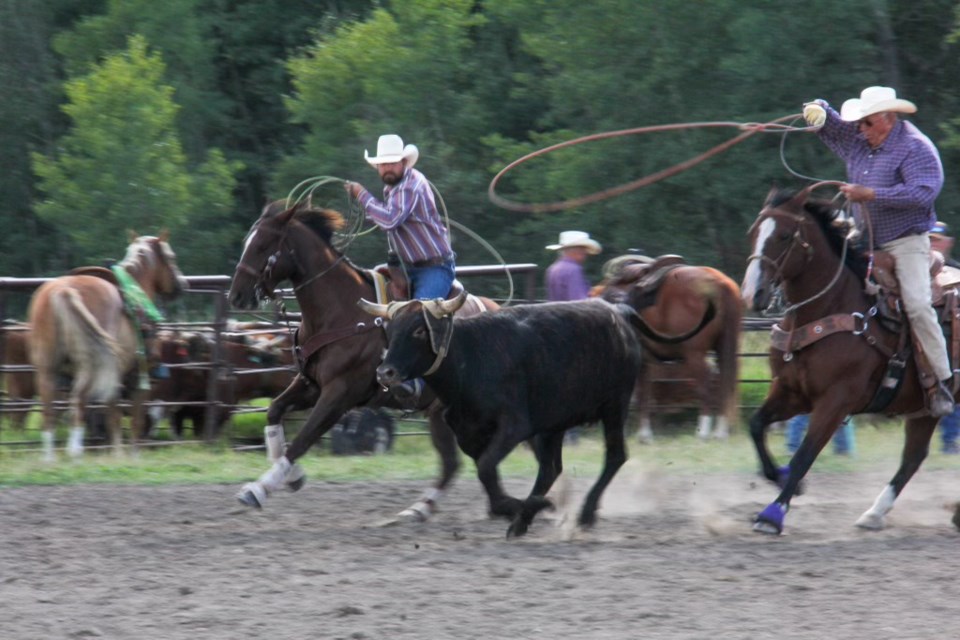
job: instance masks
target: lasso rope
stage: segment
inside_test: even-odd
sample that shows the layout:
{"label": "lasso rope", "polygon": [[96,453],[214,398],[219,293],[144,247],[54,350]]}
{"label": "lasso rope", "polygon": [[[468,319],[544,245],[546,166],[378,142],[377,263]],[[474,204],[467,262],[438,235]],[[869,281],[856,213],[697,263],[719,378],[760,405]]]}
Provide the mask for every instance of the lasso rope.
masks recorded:
{"label": "lasso rope", "polygon": [[[592,134],[549,146],[526,155],[508,164],[493,178],[488,188],[488,198],[496,205],[509,210],[529,213],[556,212],[608,199],[649,185],[687,170],[749,138],[758,133],[782,133],[813,130],[813,127],[797,127],[780,123],[789,120],[796,120],[801,114],[792,114],[764,123],[712,122],[680,123],[649,126]],[[546,203],[519,203],[500,196],[495,191],[500,180],[515,167],[537,157],[565,148],[594,141],[657,132],[707,128],[738,128],[742,133],[690,159],[630,182],[583,196],[566,200]]]}

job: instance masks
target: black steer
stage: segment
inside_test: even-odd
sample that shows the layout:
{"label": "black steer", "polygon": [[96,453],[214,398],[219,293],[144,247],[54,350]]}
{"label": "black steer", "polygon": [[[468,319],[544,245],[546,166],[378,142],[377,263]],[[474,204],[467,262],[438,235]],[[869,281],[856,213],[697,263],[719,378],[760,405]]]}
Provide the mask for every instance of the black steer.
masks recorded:
{"label": "black steer", "polygon": [[[594,524],[601,494],[627,457],[623,429],[641,360],[641,348],[634,327],[660,341],[672,342],[689,336],[669,337],[652,332],[631,308],[599,300],[522,305],[468,318],[451,318],[463,301],[463,296],[451,301],[411,301],[384,306],[360,301],[366,311],[390,319],[387,329],[388,349],[376,375],[382,385],[391,386],[421,376],[447,407],[445,416],[463,451],[475,460],[479,478],[489,496],[491,513],[511,519],[507,536],[524,534],[536,513],[552,504],[544,497],[562,470],[563,432],[577,425],[598,421],[602,422],[606,449],[603,471],[585,499],[578,521],[582,527]],[[532,438],[540,469],[529,497],[522,501],[503,492],[497,466],[519,443]],[[713,316],[712,306],[700,328]]]}

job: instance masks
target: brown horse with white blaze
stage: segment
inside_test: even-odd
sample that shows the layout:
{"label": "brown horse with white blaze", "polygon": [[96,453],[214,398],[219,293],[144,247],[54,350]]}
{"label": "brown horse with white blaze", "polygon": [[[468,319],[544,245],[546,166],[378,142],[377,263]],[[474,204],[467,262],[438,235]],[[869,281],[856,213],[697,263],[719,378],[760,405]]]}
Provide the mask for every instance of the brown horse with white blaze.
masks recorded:
{"label": "brown horse with white blaze", "polygon": [[[789,305],[780,324],[773,327],[769,360],[773,380],[766,399],[750,420],[750,431],[765,477],[780,487],[779,496],[756,516],[756,532],[781,534],[790,503],[817,457],[847,414],[880,413],[905,416],[905,440],[898,471],[855,525],[867,529],[881,529],[895,501],[928,454],[930,440],[938,421],[925,410],[925,398],[904,320],[892,321],[883,307],[895,307],[895,302],[865,291],[865,283],[878,256],[869,256],[851,246],[852,234],[843,220],[837,218],[832,201],[809,197],[813,186],[798,192],[772,190],[750,231],[751,255],[742,286],[744,301],[755,311],[768,307],[774,288],[781,287]],[[769,425],[802,413],[810,413],[808,432],[786,468],[777,466],[765,442]]]}
{"label": "brown horse with white blaze", "polygon": [[[302,314],[295,347],[300,371],[287,388],[269,404],[265,434],[268,459],[274,465],[256,481],[244,485],[237,497],[245,506],[262,507],[269,494],[282,489],[298,490],[305,479],[297,462],[348,410],[361,406],[387,406],[404,408],[377,383],[376,370],[387,344],[381,320],[373,320],[356,305],[361,298],[377,299],[377,287],[372,273],[354,265],[333,244],[333,234],[345,224],[341,214],[302,203],[289,207],[282,200],[267,204],[248,233],[228,297],[237,309],[255,309],[264,298],[272,298],[279,282],[290,281]],[[432,441],[441,458],[441,476],[417,503],[400,512],[400,516],[423,520],[430,518],[436,503],[457,472],[460,463],[455,438],[442,417],[443,408],[430,391],[423,392],[415,408],[427,412]],[[310,409],[308,419],[287,447],[281,418],[289,409]],[[491,300],[470,296],[472,314],[499,307]]]}
{"label": "brown horse with white blaze", "polygon": [[[130,391],[137,410],[141,405],[138,350],[141,340],[137,323],[131,318],[113,272],[95,267],[84,270],[92,273],[66,275],[50,280],[38,288],[31,299],[28,314],[31,331],[29,348],[31,361],[35,369],[36,389],[42,406],[43,418],[43,457],[50,462],[54,459],[55,400],[58,376],[67,373],[73,378],[69,396],[70,414],[70,435],[66,451],[72,456],[82,455],[87,403],[105,403],[113,448],[118,454],[122,446],[122,433],[117,402],[124,384]],[[146,236],[133,237],[125,255],[119,266],[136,283],[151,302],[178,295],[186,286],[164,232],[160,237]],[[131,442],[136,443],[142,422],[136,411]]]}

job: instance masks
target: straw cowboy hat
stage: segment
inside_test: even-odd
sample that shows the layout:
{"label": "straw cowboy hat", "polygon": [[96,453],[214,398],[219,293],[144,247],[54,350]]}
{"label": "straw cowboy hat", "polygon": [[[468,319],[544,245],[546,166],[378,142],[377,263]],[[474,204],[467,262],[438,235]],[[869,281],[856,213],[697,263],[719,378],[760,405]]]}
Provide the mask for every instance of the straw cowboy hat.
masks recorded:
{"label": "straw cowboy hat", "polygon": [[846,100],[841,107],[840,118],[845,121],[853,122],[877,113],[886,112],[914,113],[918,110],[914,103],[907,100],[897,98],[895,89],[881,86],[871,86],[862,91],[860,97]]}
{"label": "straw cowboy hat", "polygon": [[392,163],[407,160],[406,167],[411,168],[416,164],[419,154],[418,148],[412,144],[405,145],[399,135],[392,134],[389,134],[380,136],[377,147],[377,155],[374,157],[370,157],[366,149],[363,156],[370,165],[375,167],[380,164],[385,163]]}
{"label": "straw cowboy hat", "polygon": [[560,233],[558,243],[545,246],[549,250],[558,250],[573,247],[585,247],[590,255],[598,255],[602,250],[601,244],[590,238],[588,233],[580,231],[565,231]]}

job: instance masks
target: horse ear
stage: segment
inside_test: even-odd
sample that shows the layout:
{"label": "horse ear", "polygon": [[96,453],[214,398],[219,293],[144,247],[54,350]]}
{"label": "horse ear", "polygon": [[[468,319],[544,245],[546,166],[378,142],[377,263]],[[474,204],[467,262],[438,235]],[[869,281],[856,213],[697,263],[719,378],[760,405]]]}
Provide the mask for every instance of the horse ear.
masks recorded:
{"label": "horse ear", "polygon": [[159,232],[159,233],[158,237],[161,242],[168,242],[169,238],[169,230],[165,228]]}
{"label": "horse ear", "polygon": [[776,194],[778,193],[779,189],[778,185],[776,183],[772,183],[771,187],[764,201],[764,205],[769,205],[773,200]]}
{"label": "horse ear", "polygon": [[134,230],[130,229],[127,230],[128,237],[128,241],[131,243],[135,241],[139,236]]}

